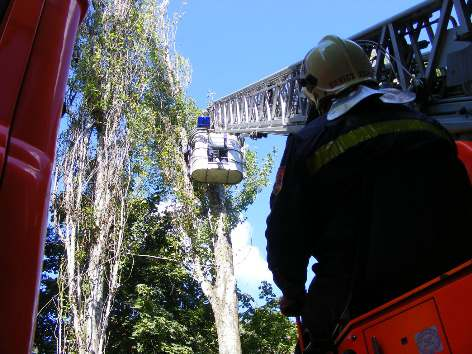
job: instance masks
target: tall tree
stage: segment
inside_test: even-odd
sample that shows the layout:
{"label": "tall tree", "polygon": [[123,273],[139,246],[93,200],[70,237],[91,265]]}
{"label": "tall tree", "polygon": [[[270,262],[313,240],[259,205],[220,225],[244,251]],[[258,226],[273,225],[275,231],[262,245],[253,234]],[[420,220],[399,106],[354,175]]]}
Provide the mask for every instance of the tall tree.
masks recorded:
{"label": "tall tree", "polygon": [[[157,111],[161,115],[170,113],[168,107],[176,105],[174,87],[185,86],[187,70],[185,64],[173,51],[175,22],[167,16],[168,0],[92,0],[92,6],[79,34],[69,83],[67,109],[67,126],[60,138],[52,202],[54,228],[65,246],[65,259],[60,276],[60,286],[67,296],[59,302],[66,313],[60,325],[58,352],[75,350],[81,353],[103,353],[106,345],[107,329],[114,299],[120,285],[121,268],[129,243],[125,236],[129,202],[139,192],[150,171],[148,130],[155,118],[149,114]],[[149,95],[153,96],[158,107],[150,111],[146,102]],[[73,333],[74,341],[66,340],[67,333]]]}
{"label": "tall tree", "polygon": [[[221,354],[241,353],[238,311],[231,239],[231,232],[244,218],[244,214],[248,207],[254,200],[258,192],[267,184],[267,180],[272,164],[271,154],[260,167],[256,155],[250,151],[246,151],[245,158],[246,173],[243,182],[235,187],[226,187],[222,185],[207,185],[195,183],[190,180],[188,168],[182,146],[186,146],[190,130],[187,125],[177,126],[178,121],[173,124],[174,130],[167,129],[164,124],[159,132],[161,141],[167,141],[163,146],[164,150],[159,154],[159,164],[166,182],[173,187],[176,203],[174,211],[174,230],[180,237],[184,249],[185,261],[188,270],[200,284],[213,309],[218,338],[219,350]],[[174,131],[175,138],[169,139],[169,131]]]}
{"label": "tall tree", "polygon": [[[157,109],[160,97],[153,94],[146,96],[149,108],[157,118],[154,130],[156,159],[162,179],[165,185],[169,186],[171,193],[170,200],[174,201],[173,214],[173,232],[179,237],[182,247],[184,264],[195,280],[199,283],[213,310],[218,338],[219,354],[237,354],[241,352],[238,311],[231,239],[231,231],[245,219],[245,213],[263,187],[268,183],[268,178],[272,165],[272,155],[268,155],[263,162],[259,161],[255,153],[246,149],[245,154],[245,179],[239,185],[232,187],[195,183],[191,180],[186,155],[198,112],[186,98],[182,87],[177,80],[171,82],[171,94],[176,98],[175,105],[171,106],[168,114],[162,114],[162,110]],[[150,81],[153,86],[160,81],[157,78]],[[149,92],[159,92],[158,85]]]}

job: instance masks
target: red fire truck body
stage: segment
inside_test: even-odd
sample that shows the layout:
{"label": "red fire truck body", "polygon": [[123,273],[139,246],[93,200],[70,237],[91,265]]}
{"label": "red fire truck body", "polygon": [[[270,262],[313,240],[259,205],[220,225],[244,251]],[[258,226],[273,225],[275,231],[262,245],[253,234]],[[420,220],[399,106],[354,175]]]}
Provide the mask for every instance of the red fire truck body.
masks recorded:
{"label": "red fire truck body", "polygon": [[338,338],[338,348],[340,354],[427,354],[441,353],[446,354],[472,354],[472,338],[471,334],[472,324],[472,261],[468,261],[462,265],[439,277],[366,314],[355,319],[348,324]]}
{"label": "red fire truck body", "polygon": [[57,135],[72,52],[79,24],[85,13],[88,5],[86,0],[3,0],[0,15],[0,170],[0,236],[2,287],[0,291],[0,353],[30,353],[37,308],[37,302],[48,210],[51,175],[55,156]]}

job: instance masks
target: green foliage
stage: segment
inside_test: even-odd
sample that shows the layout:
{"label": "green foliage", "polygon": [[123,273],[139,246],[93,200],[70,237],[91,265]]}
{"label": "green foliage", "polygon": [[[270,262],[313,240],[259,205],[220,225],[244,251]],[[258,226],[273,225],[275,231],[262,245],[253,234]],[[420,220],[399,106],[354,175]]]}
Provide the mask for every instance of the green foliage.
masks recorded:
{"label": "green foliage", "polygon": [[256,197],[261,190],[268,185],[271,171],[273,167],[273,157],[274,153],[269,154],[261,161],[258,160],[257,154],[253,151],[246,149],[244,156],[245,162],[245,178],[239,185],[229,188],[227,192],[228,197],[227,198],[228,209],[230,212],[229,218],[230,224],[230,229],[232,229],[240,223],[244,221],[244,214],[249,206],[254,202]]}
{"label": "green foliage", "polygon": [[241,313],[241,340],[243,353],[252,354],[258,353],[271,354],[276,354],[292,353],[296,343],[296,327],[288,318],[280,314],[278,307],[278,301],[273,293],[272,286],[266,282],[262,282],[259,287],[260,293],[259,298],[265,300],[265,305],[256,308],[252,305],[251,300],[246,297],[244,301],[240,302],[246,310]]}
{"label": "green foliage", "polygon": [[173,236],[168,215],[159,214],[156,206],[160,198],[158,193],[146,200],[133,200],[129,221],[129,233],[136,238],[135,246],[123,267],[123,280],[117,296],[109,330],[108,353],[122,353],[126,352],[174,354],[201,353],[216,353],[216,335],[210,306],[203,295],[199,286],[190,276],[181,263],[178,240]]}
{"label": "green foliage", "polygon": [[64,252],[62,244],[58,239],[52,228],[48,228],[47,232],[46,245],[44,253],[43,270],[41,280],[39,302],[38,307],[39,311],[37,317],[34,345],[35,350],[39,353],[56,353],[56,323],[57,319],[56,306],[57,296],[58,290],[56,274],[59,272],[60,260]]}

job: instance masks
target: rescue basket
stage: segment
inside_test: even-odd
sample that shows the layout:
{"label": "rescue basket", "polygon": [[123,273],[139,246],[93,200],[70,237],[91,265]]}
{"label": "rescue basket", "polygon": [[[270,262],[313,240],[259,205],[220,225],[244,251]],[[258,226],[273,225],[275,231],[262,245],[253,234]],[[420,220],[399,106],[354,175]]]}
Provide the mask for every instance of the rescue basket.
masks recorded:
{"label": "rescue basket", "polygon": [[229,134],[211,132],[205,129],[196,129],[190,138],[190,154],[189,159],[190,173],[192,180],[204,183],[227,184],[238,184],[243,178],[243,161],[242,146],[241,142],[237,136]]}

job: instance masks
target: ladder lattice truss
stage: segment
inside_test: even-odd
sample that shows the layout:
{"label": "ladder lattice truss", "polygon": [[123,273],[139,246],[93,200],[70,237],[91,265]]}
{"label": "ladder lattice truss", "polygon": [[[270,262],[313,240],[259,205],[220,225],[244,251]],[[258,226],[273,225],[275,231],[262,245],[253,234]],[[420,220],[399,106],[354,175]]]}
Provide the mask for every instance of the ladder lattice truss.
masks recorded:
{"label": "ladder lattice truss", "polygon": [[[471,22],[472,0],[429,0],[351,37],[363,46],[372,61],[376,77],[382,84],[405,89],[414,86],[420,86],[426,97],[430,97],[423,105],[422,109],[428,114],[435,117],[452,131],[457,132],[472,131],[472,26]],[[300,129],[305,122],[308,108],[307,100],[303,95],[298,81],[302,62],[298,62],[282,70],[240,90],[218,100],[208,107],[207,111],[211,118],[216,131],[256,136],[260,133],[272,133],[285,134]]]}

